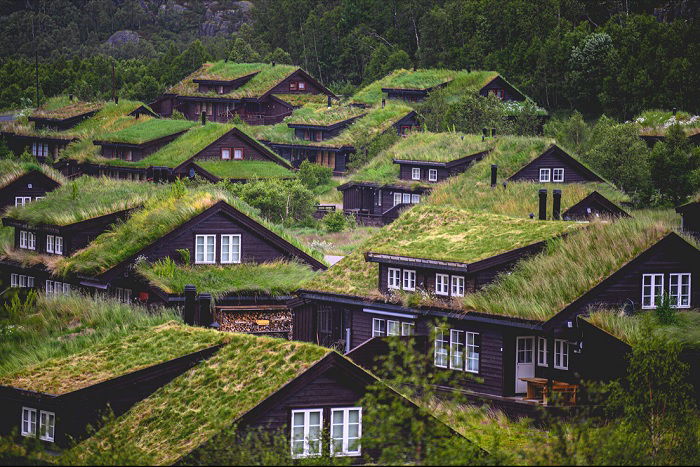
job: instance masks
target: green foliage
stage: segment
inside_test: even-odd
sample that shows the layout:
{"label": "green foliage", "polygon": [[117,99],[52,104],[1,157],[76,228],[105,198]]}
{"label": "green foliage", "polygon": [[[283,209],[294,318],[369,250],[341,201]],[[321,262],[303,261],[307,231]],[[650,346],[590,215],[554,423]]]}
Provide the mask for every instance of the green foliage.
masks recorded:
{"label": "green foliage", "polygon": [[140,144],[187,130],[197,123],[186,120],[156,119],[147,119],[145,122],[135,124],[125,129],[111,133],[103,134],[99,136],[99,140],[135,144]]}
{"label": "green foliage", "polygon": [[668,130],[664,141],[659,142],[655,145],[651,154],[651,177],[655,187],[661,194],[663,200],[672,205],[677,205],[682,203],[691,195],[700,189],[700,148],[692,145],[679,124],[674,124]]}
{"label": "green foliage", "polygon": [[341,210],[338,210],[327,213],[323,218],[323,224],[326,230],[331,233],[340,232],[346,229],[349,225],[348,219],[347,219],[345,214]]}
{"label": "green foliage", "polygon": [[180,256],[180,261],[181,259],[182,264],[190,264],[191,260],[191,252],[190,250],[185,248],[186,249],[178,249],[176,250]]}
{"label": "green foliage", "polygon": [[26,148],[20,155],[19,157],[19,161],[23,163],[31,163],[36,161],[36,158],[31,154],[29,152]]}
{"label": "green foliage", "polygon": [[172,113],[170,117],[173,120],[185,120],[186,118],[183,113],[176,109],[173,109]]}
{"label": "green foliage", "polygon": [[297,177],[304,186],[310,190],[313,190],[319,186],[328,184],[330,182],[332,175],[332,169],[318,164],[312,163],[305,159],[301,164],[297,173]]}
{"label": "green foliage", "polygon": [[288,224],[308,220],[314,211],[316,202],[313,193],[298,180],[273,180],[256,181],[243,184],[235,184],[229,185],[229,190],[248,204],[259,210],[261,215],[272,222]]}
{"label": "green foliage", "polygon": [[663,325],[671,325],[677,323],[677,311],[671,304],[671,299],[669,295],[665,294],[661,299],[659,304],[654,311],[659,322]]}

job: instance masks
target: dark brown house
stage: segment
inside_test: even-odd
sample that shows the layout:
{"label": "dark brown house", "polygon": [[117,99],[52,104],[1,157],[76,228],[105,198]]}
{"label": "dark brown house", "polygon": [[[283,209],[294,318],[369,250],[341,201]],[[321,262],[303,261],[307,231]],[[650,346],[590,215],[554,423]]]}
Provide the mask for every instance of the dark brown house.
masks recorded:
{"label": "dark brown house", "polygon": [[400,165],[400,180],[429,183],[434,183],[441,182],[452,176],[462,173],[469,168],[470,165],[483,159],[491,150],[481,151],[481,152],[456,159],[446,162],[434,161],[412,160],[394,159],[393,163]]}
{"label": "dark brown house", "polygon": [[552,145],[544,152],[526,165],[508,179],[514,181],[529,181],[543,183],[569,183],[592,182],[605,182],[605,180],[556,145]]}
{"label": "dark brown house", "polygon": [[681,229],[695,236],[700,237],[700,201],[695,201],[683,205],[676,208],[676,212],[681,215]]}
{"label": "dark brown house", "polygon": [[562,215],[563,220],[590,220],[596,218],[605,217],[612,218],[631,217],[628,213],[595,190],[589,195],[566,210]]}
{"label": "dark brown house", "polygon": [[37,130],[45,129],[55,131],[64,131],[73,128],[84,120],[93,116],[100,110],[101,106],[97,104],[93,105],[82,103],[76,103],[76,104],[52,111],[36,113],[28,117],[29,122],[33,122]]}
{"label": "dark brown house", "polygon": [[0,186],[0,213],[10,206],[22,206],[28,203],[44,197],[49,192],[61,186],[61,182],[52,178],[38,170],[30,170],[18,177],[14,177],[6,182],[3,186]]}
{"label": "dark brown house", "polygon": [[[157,132],[157,136],[133,139],[125,135],[129,129],[113,134],[111,138],[107,140],[96,140],[92,143],[100,147],[100,153],[102,157],[113,159],[120,159],[126,161],[139,161],[158,150],[184,133],[188,128],[180,126],[169,130]],[[141,124],[153,127],[163,120],[152,120]]]}
{"label": "dark brown house", "polygon": [[32,134],[24,134],[19,132],[3,131],[0,135],[6,142],[9,148],[15,155],[19,156],[26,151],[37,159],[38,162],[44,163],[49,156],[52,160],[56,160],[61,152],[72,142],[78,139],[57,134],[48,135]]}
{"label": "dark brown house", "polygon": [[431,187],[419,186],[415,187],[398,184],[381,184],[370,182],[351,181],[337,187],[343,194],[343,209],[346,214],[350,214],[356,217],[357,221],[365,225],[381,226],[393,222],[403,210],[413,205],[420,203],[422,196],[426,196],[431,191]]}
{"label": "dark brown house", "polygon": [[506,101],[522,101],[526,100],[526,96],[502,77],[503,76],[497,75],[493,78],[479,90],[479,94],[484,97],[490,94],[494,95],[500,99]]}

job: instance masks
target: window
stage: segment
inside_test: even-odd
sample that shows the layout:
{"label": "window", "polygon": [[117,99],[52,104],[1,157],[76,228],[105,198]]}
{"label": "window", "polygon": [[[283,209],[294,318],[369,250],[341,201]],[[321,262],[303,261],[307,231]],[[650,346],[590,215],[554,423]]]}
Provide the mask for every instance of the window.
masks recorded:
{"label": "window", "polygon": [[321,455],[321,449],[322,413],[322,409],[314,409],[310,410],[292,410],[291,437],[291,453],[293,458],[301,458]]}
{"label": "window", "polygon": [[305,89],[305,82],[301,81],[299,82],[298,83],[298,90],[300,91],[304,91]]}
{"label": "window", "polygon": [[402,203],[405,204],[410,204],[411,202],[411,194],[409,193],[403,193],[402,198]]}
{"label": "window", "polygon": [[240,263],[241,236],[237,234],[235,235],[221,235],[221,264]]}
{"label": "window", "polygon": [[49,253],[53,253],[54,251],[54,236],[52,235],[47,235],[46,238],[46,252]]}
{"label": "window", "polygon": [[373,318],[372,323],[372,337],[397,336],[409,336],[414,334],[414,324],[409,322],[402,322],[394,320],[386,320],[382,318]]}
{"label": "window", "polygon": [[20,231],[20,248],[26,249],[35,250],[36,246],[36,234],[32,232],[26,231]]}
{"label": "window", "polygon": [[435,291],[436,294],[445,296],[449,295],[449,275],[445,274],[436,274]]}
{"label": "window", "polygon": [[394,195],[394,206],[401,204],[402,200],[402,194],[397,192],[395,192]]}
{"label": "window", "polygon": [[46,238],[46,252],[49,253],[62,254],[62,248],[63,240],[61,236],[47,235]]}
{"label": "window", "polygon": [[388,289],[400,289],[401,287],[400,282],[401,270],[397,268],[388,268]]}
{"label": "window", "polygon": [[231,148],[221,148],[221,159],[224,160],[230,160],[231,158]]}
{"label": "window", "polygon": [[543,183],[546,182],[550,182],[550,177],[551,169],[547,168],[541,168],[539,171],[539,182]]}
{"label": "window", "polygon": [[36,436],[37,430],[37,413],[35,409],[24,407],[22,409],[22,413],[21,436]]}
{"label": "window", "polygon": [[216,235],[196,235],[195,252],[195,264],[215,264],[215,253]]}
{"label": "window", "polygon": [[128,303],[131,301],[132,290],[130,289],[116,287],[115,290],[116,294],[116,298],[121,302]]}
{"label": "window", "polygon": [[414,323],[401,322],[401,335],[404,336],[409,336],[414,335]]}
{"label": "window", "polygon": [[22,288],[34,288],[34,277],[30,276],[16,274],[12,273],[11,276],[11,287]]}
{"label": "window", "polygon": [[331,409],[331,431],[330,435],[331,443],[331,455],[336,456],[359,456],[361,452],[360,440],[362,435],[362,425],[361,421],[362,413],[362,408],[344,408],[340,409]]}
{"label": "window", "polygon": [[244,158],[244,148],[234,148],[234,160],[243,160]]}
{"label": "window", "polygon": [[32,155],[38,157],[47,157],[49,154],[49,148],[47,143],[38,143],[34,142],[33,144],[32,142]]}
{"label": "window", "polygon": [[55,423],[55,413],[51,412],[44,411],[40,411],[40,415],[39,438],[44,441],[52,442],[54,441]]}
{"label": "window", "polygon": [[547,339],[543,337],[538,337],[538,351],[537,362],[538,366],[548,366],[547,361]]}
{"label": "window", "polygon": [[57,281],[46,280],[45,287],[45,292],[47,296],[55,296],[68,294],[70,291],[70,284]]}
{"label": "window", "polygon": [[670,274],[669,291],[671,306],[678,308],[690,308],[690,302],[691,273],[673,273],[675,274]]}
{"label": "window", "polygon": [[552,171],[552,180],[553,182],[562,183],[564,182],[564,168],[554,168]]}
{"label": "window", "polygon": [[568,370],[568,346],[565,340],[558,339],[554,339],[554,367],[557,369]]}
{"label": "window", "polygon": [[219,86],[218,87],[218,93],[220,94],[224,94],[224,87],[225,86],[221,85]]}
{"label": "window", "polygon": [[421,169],[419,168],[412,168],[411,171],[411,179],[414,180],[420,180],[421,178]]}
{"label": "window", "polygon": [[407,136],[409,135],[411,130],[411,126],[405,125],[403,126],[401,126],[400,131],[401,136]]}
{"label": "window", "polygon": [[317,142],[322,141],[323,141],[323,132],[319,130],[320,131],[315,131],[315,139]]}
{"label": "window", "polygon": [[642,291],[642,308],[647,309],[656,308],[657,304],[657,299],[659,299],[663,296],[664,290],[664,278],[663,274],[643,274]]}
{"label": "window", "polygon": [[387,320],[387,336],[400,336],[401,334],[400,326],[400,322],[393,320]]}
{"label": "window", "polygon": [[15,197],[15,205],[16,207],[20,206],[24,206],[29,203],[31,202],[31,197]]}
{"label": "window", "polygon": [[447,368],[448,356],[448,342],[445,333],[442,329],[436,328],[435,333],[435,341],[434,362],[435,366],[442,368]]}
{"label": "window", "polygon": [[377,337],[386,336],[386,320],[378,318],[373,318],[372,337]]}
{"label": "window", "polygon": [[20,248],[26,249],[27,247],[27,232],[25,231],[20,231],[20,237],[19,244]]}
{"label": "window", "polygon": [[479,359],[480,349],[478,343],[478,338],[479,334],[474,332],[466,332],[466,364],[465,371],[473,373],[479,373]]}
{"label": "window", "polygon": [[297,82],[293,81],[291,81],[289,85],[290,85],[290,91],[296,91],[297,89]]}
{"label": "window", "polygon": [[450,368],[460,370],[464,368],[464,331],[452,329],[450,331]]}
{"label": "window", "polygon": [[437,169],[429,169],[428,174],[428,179],[430,182],[434,182],[437,181],[438,177],[438,173]]}
{"label": "window", "polygon": [[416,279],[416,274],[415,270],[403,270],[403,290],[411,291],[415,291]]}
{"label": "window", "polygon": [[331,314],[330,309],[322,308],[318,310],[317,320],[318,322],[318,329],[320,333],[328,334],[332,332],[331,321]]}
{"label": "window", "polygon": [[420,195],[414,194],[412,195],[411,196],[411,202],[412,204],[416,204],[420,203]]}
{"label": "window", "polygon": [[458,297],[464,296],[465,288],[465,280],[463,276],[451,276],[451,288],[452,296],[460,296]]}

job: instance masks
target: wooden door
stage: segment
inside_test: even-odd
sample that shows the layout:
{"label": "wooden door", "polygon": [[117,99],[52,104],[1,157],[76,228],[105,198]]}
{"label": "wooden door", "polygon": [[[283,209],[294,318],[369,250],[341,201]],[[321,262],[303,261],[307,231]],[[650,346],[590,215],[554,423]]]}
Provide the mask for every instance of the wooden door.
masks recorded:
{"label": "wooden door", "polygon": [[520,336],[516,338],[516,357],[515,380],[515,393],[525,393],[527,389],[527,384],[520,378],[531,378],[535,376],[535,340],[534,336]]}

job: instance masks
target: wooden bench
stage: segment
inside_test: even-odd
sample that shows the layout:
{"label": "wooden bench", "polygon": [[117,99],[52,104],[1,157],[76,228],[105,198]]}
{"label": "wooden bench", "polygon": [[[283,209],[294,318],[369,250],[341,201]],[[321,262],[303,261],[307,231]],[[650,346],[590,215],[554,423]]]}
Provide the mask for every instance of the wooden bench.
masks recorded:
{"label": "wooden bench", "polygon": [[[544,405],[549,405],[550,398],[554,397],[557,402],[562,402],[567,405],[576,405],[577,401],[577,397],[578,385],[568,383],[554,380],[551,381],[545,378],[519,378],[523,381],[527,383],[527,390],[526,399],[541,400]],[[552,395],[557,394],[554,396],[550,396],[550,390]]]}

